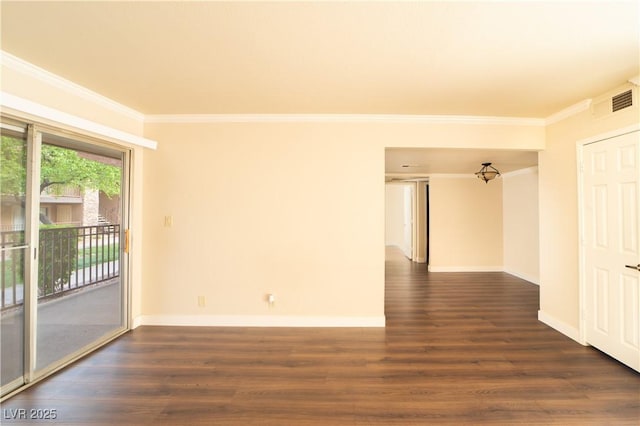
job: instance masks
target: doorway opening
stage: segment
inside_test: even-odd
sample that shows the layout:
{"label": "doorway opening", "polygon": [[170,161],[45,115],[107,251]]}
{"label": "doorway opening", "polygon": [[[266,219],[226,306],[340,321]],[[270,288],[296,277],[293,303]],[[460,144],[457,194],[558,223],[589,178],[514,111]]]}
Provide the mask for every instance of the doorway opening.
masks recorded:
{"label": "doorway opening", "polygon": [[386,185],[385,214],[385,245],[398,247],[408,259],[418,263],[428,264],[428,224],[429,220],[428,213],[428,179],[421,178],[420,179],[389,181]]}

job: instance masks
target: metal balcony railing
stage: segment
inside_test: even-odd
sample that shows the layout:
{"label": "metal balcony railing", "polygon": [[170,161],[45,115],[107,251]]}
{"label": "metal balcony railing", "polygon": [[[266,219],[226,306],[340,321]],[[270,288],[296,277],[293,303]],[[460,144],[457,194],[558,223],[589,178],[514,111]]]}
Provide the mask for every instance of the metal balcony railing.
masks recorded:
{"label": "metal balcony railing", "polygon": [[[61,227],[40,229],[39,234],[38,279],[38,299],[51,298],[83,287],[119,277],[120,253],[120,225],[107,225],[74,227]],[[24,300],[24,250],[3,250],[1,254],[0,275],[0,289],[1,309],[5,309],[22,304]],[[24,231],[0,232],[0,239],[3,248],[24,244]]]}

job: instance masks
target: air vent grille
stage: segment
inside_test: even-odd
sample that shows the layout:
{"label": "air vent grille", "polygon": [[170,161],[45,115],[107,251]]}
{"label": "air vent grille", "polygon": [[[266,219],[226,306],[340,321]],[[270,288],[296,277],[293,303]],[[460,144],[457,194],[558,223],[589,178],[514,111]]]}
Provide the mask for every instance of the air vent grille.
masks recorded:
{"label": "air vent grille", "polygon": [[633,105],[632,94],[632,90],[627,90],[629,91],[624,92],[612,97],[612,112],[615,112]]}

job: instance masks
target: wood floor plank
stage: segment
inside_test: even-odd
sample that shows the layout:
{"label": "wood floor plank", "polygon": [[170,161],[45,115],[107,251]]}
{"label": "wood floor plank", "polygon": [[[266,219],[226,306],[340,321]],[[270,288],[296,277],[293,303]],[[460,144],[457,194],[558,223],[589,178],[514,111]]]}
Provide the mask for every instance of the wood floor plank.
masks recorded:
{"label": "wood floor plank", "polygon": [[[425,266],[409,262],[399,251],[389,250],[386,265],[386,328],[261,328],[141,327],[3,403],[2,410],[56,408],[59,424],[82,425],[211,425],[422,425],[427,424],[640,425],[640,375],[591,347],[584,347],[537,321],[539,293],[537,286],[504,273],[427,273]],[[3,424],[24,424],[29,423],[2,419]]]}

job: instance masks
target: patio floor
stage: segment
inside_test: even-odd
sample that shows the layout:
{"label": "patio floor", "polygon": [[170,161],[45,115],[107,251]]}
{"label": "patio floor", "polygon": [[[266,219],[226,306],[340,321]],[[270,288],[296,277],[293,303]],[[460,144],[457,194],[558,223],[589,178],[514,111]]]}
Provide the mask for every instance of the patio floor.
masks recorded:
{"label": "patio floor", "polygon": [[[37,335],[37,371],[93,342],[121,325],[120,282],[119,277],[106,282],[84,288],[64,296],[38,304]],[[23,374],[23,358],[22,354],[24,321],[22,308],[2,313],[0,332],[0,353],[1,359],[0,374],[3,383],[7,383]]]}

